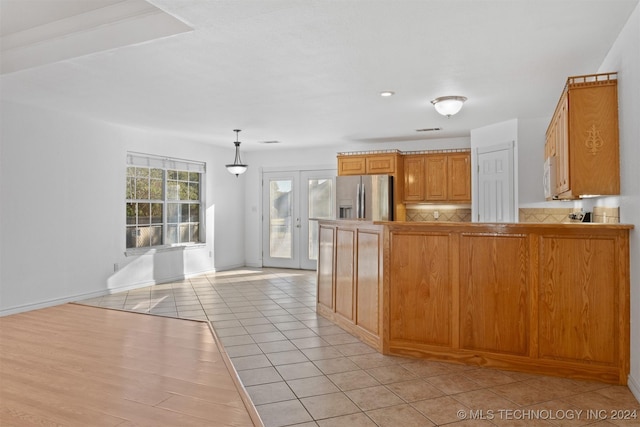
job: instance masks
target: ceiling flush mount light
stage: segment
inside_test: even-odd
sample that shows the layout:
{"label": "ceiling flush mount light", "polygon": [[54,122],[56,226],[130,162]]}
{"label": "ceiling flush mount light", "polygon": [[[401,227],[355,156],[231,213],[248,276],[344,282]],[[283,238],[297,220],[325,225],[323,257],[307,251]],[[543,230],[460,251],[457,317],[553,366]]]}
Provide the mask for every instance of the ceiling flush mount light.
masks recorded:
{"label": "ceiling flush mount light", "polygon": [[383,97],[389,97],[394,95],[396,93],[392,91],[382,91],[384,92],[380,92],[380,96]]}
{"label": "ceiling flush mount light", "polygon": [[227,169],[231,174],[235,174],[237,178],[239,175],[244,173],[248,169],[248,165],[242,163],[239,150],[240,143],[238,140],[238,135],[241,130],[235,128],[234,132],[236,132],[236,141],[234,142],[235,148],[235,156],[234,163],[225,165]]}
{"label": "ceiling flush mount light", "polygon": [[449,117],[458,113],[467,99],[466,97],[458,96],[447,96],[443,97],[440,97],[433,100],[431,102],[434,106],[437,112],[442,115]]}

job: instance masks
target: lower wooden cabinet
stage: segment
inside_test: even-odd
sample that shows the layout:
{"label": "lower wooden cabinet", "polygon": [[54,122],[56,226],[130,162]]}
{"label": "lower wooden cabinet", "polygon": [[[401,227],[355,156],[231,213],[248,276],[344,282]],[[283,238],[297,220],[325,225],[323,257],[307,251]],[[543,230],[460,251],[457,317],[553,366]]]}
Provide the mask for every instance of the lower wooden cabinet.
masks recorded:
{"label": "lower wooden cabinet", "polygon": [[377,224],[353,221],[320,221],[320,250],[318,262],[318,312],[355,334],[383,353],[437,359],[535,373],[626,384],[629,371],[630,333],[629,231],[632,225],[561,224],[401,223],[389,222]]}
{"label": "lower wooden cabinet", "polygon": [[336,221],[328,224],[320,222],[319,230],[320,250],[318,260],[318,282],[317,311],[359,337],[377,349],[381,351],[382,293],[382,269],[383,241],[382,226],[356,221]]}

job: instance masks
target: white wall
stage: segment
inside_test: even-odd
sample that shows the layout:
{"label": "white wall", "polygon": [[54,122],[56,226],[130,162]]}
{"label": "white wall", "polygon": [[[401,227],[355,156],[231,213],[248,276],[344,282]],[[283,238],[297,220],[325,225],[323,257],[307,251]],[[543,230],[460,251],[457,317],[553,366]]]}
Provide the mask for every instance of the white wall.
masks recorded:
{"label": "white wall", "polygon": [[[176,279],[216,268],[221,269],[244,265],[243,220],[237,213],[244,209],[244,184],[224,170],[224,162],[233,157],[233,149],[219,149],[203,144],[97,122],[11,103],[2,103],[0,175],[0,316],[16,312],[107,293],[137,286]],[[127,150],[202,161],[207,163],[206,202],[207,216],[206,245],[184,250],[171,250],[134,257],[125,255],[125,221],[124,194]],[[120,269],[114,272],[114,264]]]}
{"label": "white wall", "polygon": [[618,199],[620,208],[620,219],[622,223],[634,224],[636,228],[630,232],[631,286],[631,367],[629,381],[629,386],[638,400],[640,400],[640,234],[640,174],[639,170],[640,154],[640,123],[638,119],[640,115],[640,47],[640,4],[635,10],[600,67],[599,72],[618,71],[618,102],[619,106],[621,175],[621,195]]}

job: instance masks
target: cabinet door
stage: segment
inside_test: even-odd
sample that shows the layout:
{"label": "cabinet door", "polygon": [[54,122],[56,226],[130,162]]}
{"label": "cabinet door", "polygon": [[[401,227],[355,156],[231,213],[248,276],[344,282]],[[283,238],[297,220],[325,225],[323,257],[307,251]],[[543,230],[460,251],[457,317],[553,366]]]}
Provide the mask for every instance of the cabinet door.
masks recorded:
{"label": "cabinet door", "polygon": [[565,95],[561,101],[561,105],[554,120],[554,124],[556,160],[556,194],[560,194],[570,190],[570,175],[569,177],[570,161],[569,134],[568,117],[568,97]]}
{"label": "cabinet door", "polygon": [[426,155],[426,195],[425,199],[428,201],[442,201],[447,200],[447,177],[448,173],[447,166],[447,155]]}
{"label": "cabinet door", "polygon": [[338,156],[338,176],[353,175],[362,175],[366,173],[365,157],[361,156]]}
{"label": "cabinet door", "polygon": [[425,200],[425,155],[408,155],[403,158],[404,168],[404,191],[403,196],[405,202],[419,202]]}
{"label": "cabinet door", "polygon": [[538,294],[538,327],[539,357],[543,359],[551,359],[582,362],[587,361],[592,364],[615,365],[620,360],[619,347],[620,334],[618,321],[621,317],[619,299],[621,295],[618,282],[613,278],[619,277],[616,253],[616,238],[596,238],[586,235],[571,235],[569,236],[543,236],[540,241],[540,288]]}
{"label": "cabinet door", "polygon": [[395,171],[395,165],[396,155],[391,154],[389,155],[371,155],[365,157],[366,165],[366,174],[393,174]]}
{"label": "cabinet door", "polygon": [[334,306],[334,262],[335,240],[335,227],[328,227],[323,225],[319,227],[319,246],[317,274],[317,303],[322,305],[332,310]]}
{"label": "cabinet door", "polygon": [[571,89],[569,94],[570,110],[568,125],[571,138],[569,147],[570,189],[573,196],[584,194],[606,195],[619,194],[619,181],[620,173],[617,107],[617,90],[615,84]]}
{"label": "cabinet door", "polygon": [[448,198],[449,200],[458,202],[471,200],[471,178],[470,157],[470,153],[462,153],[458,154],[450,154],[448,157],[449,180],[448,181]]}
{"label": "cabinet door", "polygon": [[342,229],[338,228],[336,236],[335,284],[335,312],[352,321],[353,319],[354,278],[355,268],[354,264],[355,242],[355,231],[351,229]]}

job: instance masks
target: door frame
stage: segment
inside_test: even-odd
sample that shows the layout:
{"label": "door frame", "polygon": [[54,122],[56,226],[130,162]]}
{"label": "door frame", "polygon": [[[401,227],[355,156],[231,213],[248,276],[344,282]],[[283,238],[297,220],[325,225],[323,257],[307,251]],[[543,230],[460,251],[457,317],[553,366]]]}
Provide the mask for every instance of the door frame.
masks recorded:
{"label": "door frame", "polygon": [[510,186],[512,197],[512,204],[511,209],[513,213],[513,222],[518,222],[518,187],[517,152],[517,145],[513,139],[509,142],[492,145],[481,146],[473,148],[472,163],[472,222],[479,222],[479,154],[488,152],[508,150],[510,154],[509,157],[511,177],[510,178]]}
{"label": "door frame", "polygon": [[[283,176],[287,174],[297,173],[300,182],[297,185],[301,185],[302,177],[304,173],[309,173],[320,172],[329,173],[333,179],[334,191],[335,198],[335,178],[337,175],[337,169],[335,165],[311,165],[303,167],[290,166],[276,167],[264,167],[260,168],[260,185],[259,198],[260,202],[259,209],[260,226],[259,229],[260,261],[262,267],[264,267],[265,256],[264,251],[266,243],[265,238],[267,224],[264,215],[264,196],[265,192],[264,185],[265,174],[277,174],[281,173]],[[311,269],[309,265],[305,265],[302,255],[308,255],[306,250],[303,251],[299,244],[303,239],[299,236],[297,247],[298,252],[297,256],[298,258],[297,267],[280,267],[283,268]],[[292,207],[301,218],[303,212],[308,212],[308,208],[302,209],[301,207],[300,200],[296,200],[297,206]],[[303,235],[302,231],[304,227],[300,227],[299,232],[300,236]]]}

